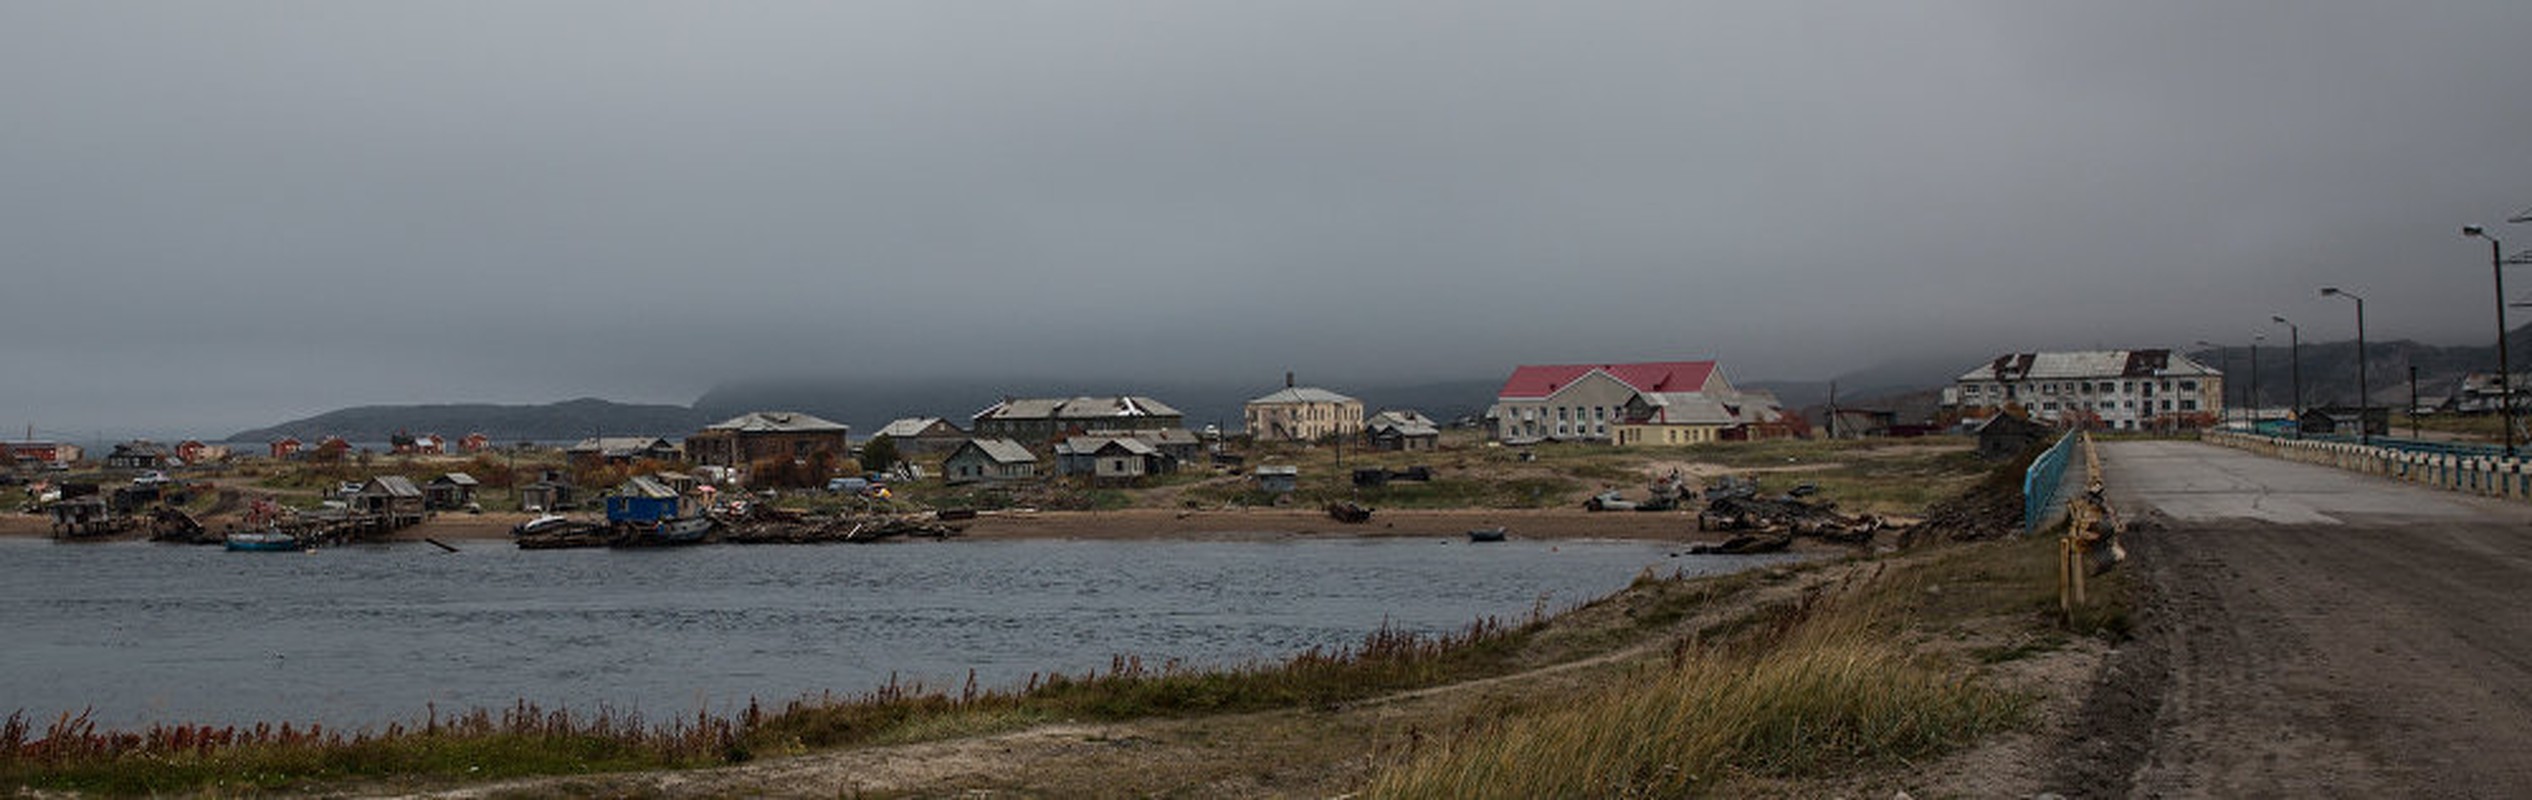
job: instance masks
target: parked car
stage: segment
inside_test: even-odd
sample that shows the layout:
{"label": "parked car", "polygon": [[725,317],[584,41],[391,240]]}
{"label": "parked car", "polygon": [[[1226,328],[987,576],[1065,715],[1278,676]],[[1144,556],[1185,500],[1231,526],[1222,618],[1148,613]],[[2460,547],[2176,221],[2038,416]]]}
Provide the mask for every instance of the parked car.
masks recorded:
{"label": "parked car", "polygon": [[1624,499],[1620,491],[1612,489],[1593,496],[1585,502],[1585,508],[1590,511],[1622,511],[1633,510],[1638,506],[1635,502]]}

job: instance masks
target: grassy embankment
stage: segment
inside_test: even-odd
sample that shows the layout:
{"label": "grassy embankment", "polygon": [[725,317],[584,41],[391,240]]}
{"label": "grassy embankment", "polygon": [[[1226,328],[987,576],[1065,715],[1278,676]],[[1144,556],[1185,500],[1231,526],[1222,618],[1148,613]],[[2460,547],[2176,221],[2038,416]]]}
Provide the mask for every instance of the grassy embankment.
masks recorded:
{"label": "grassy embankment", "polygon": [[[1638,662],[1630,673],[1401,758],[1373,787],[1379,795],[1598,795],[1619,792],[1694,793],[1744,780],[1808,776],[1920,760],[2018,723],[2025,701],[1980,682],[1981,664],[2044,652],[2074,635],[2117,630],[2125,623],[2115,599],[2062,628],[2055,624],[2051,543],[2035,540],[1962,546],[1890,559],[1868,577],[1848,579],[1787,602],[1715,616],[1769,586],[1829,567],[1823,564],[1708,579],[1642,578],[1626,591],[1560,618],[1477,624],[1460,636],[1432,639],[1380,632],[1349,652],[1303,654],[1281,663],[1204,672],[1121,660],[1102,674],[1048,677],[1006,690],[891,687],[857,697],[803,700],[780,709],[652,724],[608,713],[573,715],[528,707],[374,731],[164,726],[136,733],[101,732],[75,717],[35,730],[21,718],[0,729],[0,785],[126,793],[300,789],[382,782],[432,785],[507,776],[690,767],[848,746],[952,738],[1067,719],[1122,720],[1318,707],[1637,649],[1667,655]],[[1962,650],[1958,631],[1999,622],[2010,631],[1998,643]]]}

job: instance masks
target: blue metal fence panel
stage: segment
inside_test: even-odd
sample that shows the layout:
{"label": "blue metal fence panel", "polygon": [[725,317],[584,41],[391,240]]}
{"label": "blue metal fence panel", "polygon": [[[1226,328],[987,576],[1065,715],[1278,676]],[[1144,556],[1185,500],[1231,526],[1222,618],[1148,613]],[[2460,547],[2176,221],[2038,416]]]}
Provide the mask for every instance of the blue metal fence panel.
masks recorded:
{"label": "blue metal fence panel", "polygon": [[2043,453],[2026,469],[2023,491],[2025,497],[2024,532],[2033,532],[2056,502],[2063,482],[2063,477],[2076,435],[2070,431]]}

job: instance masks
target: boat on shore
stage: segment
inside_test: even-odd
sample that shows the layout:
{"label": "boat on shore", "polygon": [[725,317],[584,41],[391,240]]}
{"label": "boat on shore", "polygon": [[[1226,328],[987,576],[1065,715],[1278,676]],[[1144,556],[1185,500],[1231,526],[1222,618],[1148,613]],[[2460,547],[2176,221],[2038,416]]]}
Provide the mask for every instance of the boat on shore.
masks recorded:
{"label": "boat on shore", "polygon": [[263,531],[231,532],[224,536],[224,548],[231,551],[296,551],[305,549],[296,535],[277,530],[261,530]]}
{"label": "boat on shore", "polygon": [[1505,526],[1494,526],[1468,530],[1469,539],[1472,543],[1489,542],[1501,542],[1506,540],[1507,530]]}
{"label": "boat on shore", "polygon": [[632,546],[674,545],[701,543],[715,525],[715,520],[707,516],[662,519],[647,527],[633,526],[630,535],[622,540],[624,544]]}

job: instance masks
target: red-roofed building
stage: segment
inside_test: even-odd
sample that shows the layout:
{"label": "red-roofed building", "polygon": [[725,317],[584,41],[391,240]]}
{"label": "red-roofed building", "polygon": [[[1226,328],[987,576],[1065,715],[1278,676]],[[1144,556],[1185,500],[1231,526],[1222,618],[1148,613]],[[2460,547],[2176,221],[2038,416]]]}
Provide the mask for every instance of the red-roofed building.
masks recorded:
{"label": "red-roofed building", "polygon": [[269,444],[270,457],[276,460],[294,458],[305,446],[302,441],[294,437],[284,437]]}
{"label": "red-roofed building", "polygon": [[1711,360],[1618,364],[1526,365],[1515,368],[1489,413],[1499,440],[1515,443],[1546,440],[1612,442],[1625,445],[1690,444],[1733,438],[1761,438],[1785,421],[1779,402],[1769,393],[1741,391],[1732,387],[1715,362]]}

